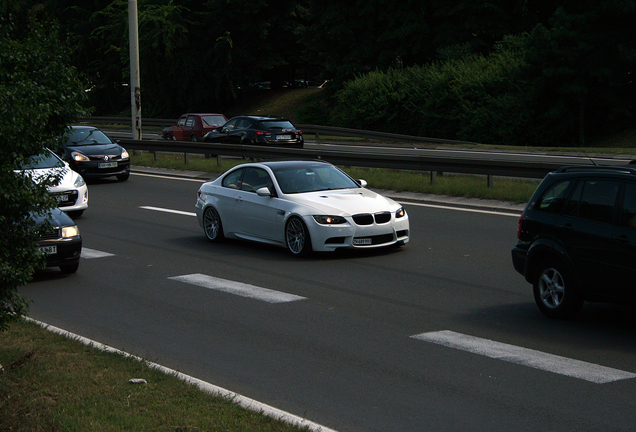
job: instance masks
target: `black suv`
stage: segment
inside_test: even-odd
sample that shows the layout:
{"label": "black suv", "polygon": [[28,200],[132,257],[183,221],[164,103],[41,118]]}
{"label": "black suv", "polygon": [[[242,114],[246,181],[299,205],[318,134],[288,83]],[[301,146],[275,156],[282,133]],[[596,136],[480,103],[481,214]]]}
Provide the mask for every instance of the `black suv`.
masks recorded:
{"label": "black suv", "polygon": [[511,250],[514,268],[533,284],[534,298],[540,310],[546,315],[553,318],[568,318],[577,313],[586,301],[621,303],[633,303],[636,299],[636,166],[580,166],[564,167],[546,176],[533,195],[519,219],[517,245]]}
{"label": "black suv", "polygon": [[207,133],[204,137],[204,142],[238,144],[279,146],[295,148],[303,148],[304,141],[302,131],[297,129],[289,120],[281,117],[245,116],[240,116],[232,118],[222,126],[216,130]]}

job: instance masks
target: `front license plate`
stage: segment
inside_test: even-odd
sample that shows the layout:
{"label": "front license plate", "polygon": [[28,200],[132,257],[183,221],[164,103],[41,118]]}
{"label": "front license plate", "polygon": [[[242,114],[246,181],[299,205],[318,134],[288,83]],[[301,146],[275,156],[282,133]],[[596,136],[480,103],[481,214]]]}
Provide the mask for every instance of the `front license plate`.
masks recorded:
{"label": "front license plate", "polygon": [[57,246],[53,245],[54,246],[48,246],[38,247],[39,250],[44,253],[48,255],[57,253]]}
{"label": "front license plate", "polygon": [[360,239],[353,239],[353,245],[371,245],[372,243],[372,239],[368,238],[362,238]]}
{"label": "front license plate", "polygon": [[290,140],[292,139],[291,135],[276,135],[276,140]]}
{"label": "front license plate", "polygon": [[69,199],[68,195],[57,195],[56,198],[58,202],[67,202]]}
{"label": "front license plate", "polygon": [[108,162],[104,163],[100,163],[98,164],[98,168],[113,168],[118,166],[118,163],[116,162]]}

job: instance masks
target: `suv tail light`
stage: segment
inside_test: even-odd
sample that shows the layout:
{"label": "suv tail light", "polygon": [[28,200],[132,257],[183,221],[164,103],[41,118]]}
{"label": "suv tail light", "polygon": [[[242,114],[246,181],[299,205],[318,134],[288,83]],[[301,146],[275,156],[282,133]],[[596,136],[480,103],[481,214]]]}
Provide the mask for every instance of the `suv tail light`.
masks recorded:
{"label": "suv tail light", "polygon": [[261,136],[267,136],[271,135],[271,132],[261,131],[256,131],[255,134]]}

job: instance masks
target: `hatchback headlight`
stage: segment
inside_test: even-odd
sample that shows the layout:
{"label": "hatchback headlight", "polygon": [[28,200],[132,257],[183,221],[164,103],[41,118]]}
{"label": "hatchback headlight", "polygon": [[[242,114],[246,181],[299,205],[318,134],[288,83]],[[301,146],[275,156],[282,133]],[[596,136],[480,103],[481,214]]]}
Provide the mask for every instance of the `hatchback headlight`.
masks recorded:
{"label": "hatchback headlight", "polygon": [[346,219],[345,218],[340,216],[320,215],[315,215],[313,216],[317,223],[325,225],[329,225],[342,224],[346,223]]}
{"label": "hatchback headlight", "polygon": [[79,231],[77,227],[78,226],[65,226],[67,227],[62,227],[62,238],[69,238],[79,236]]}
{"label": "hatchback headlight", "polygon": [[121,158],[124,159],[125,159],[129,158],[129,154],[126,149],[124,149],[122,148]]}
{"label": "hatchback headlight", "polygon": [[405,208],[401,208],[396,211],[396,216],[395,214],[396,219],[404,217],[406,214],[406,213],[404,209]]}
{"label": "hatchback headlight", "polygon": [[86,184],[82,176],[80,175],[79,174],[75,180],[74,185],[77,188],[79,188],[85,185]]}
{"label": "hatchback headlight", "polygon": [[72,159],[77,162],[87,162],[91,160],[86,156],[79,152],[74,151],[71,154]]}

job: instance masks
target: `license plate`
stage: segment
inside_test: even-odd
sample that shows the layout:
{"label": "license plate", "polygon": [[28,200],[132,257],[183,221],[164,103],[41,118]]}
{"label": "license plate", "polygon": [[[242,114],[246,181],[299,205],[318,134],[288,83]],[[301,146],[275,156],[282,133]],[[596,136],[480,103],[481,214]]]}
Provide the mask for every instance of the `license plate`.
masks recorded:
{"label": "license plate", "polygon": [[39,251],[40,251],[48,255],[57,253],[57,246],[53,245],[52,246],[48,246],[38,247]]}
{"label": "license plate", "polygon": [[371,245],[372,243],[372,239],[368,238],[362,238],[360,239],[353,239],[353,245]]}
{"label": "license plate", "polygon": [[104,163],[100,163],[98,164],[98,168],[113,168],[118,166],[118,163],[116,162],[108,162]]}
{"label": "license plate", "polygon": [[292,138],[292,136],[290,135],[276,135],[276,140],[291,140]]}
{"label": "license plate", "polygon": [[69,199],[68,195],[57,195],[56,197],[58,202],[67,202]]}

